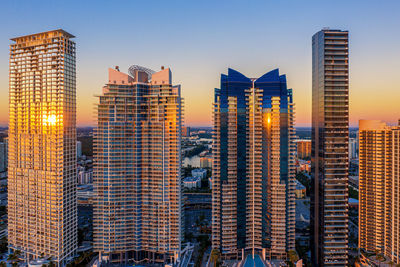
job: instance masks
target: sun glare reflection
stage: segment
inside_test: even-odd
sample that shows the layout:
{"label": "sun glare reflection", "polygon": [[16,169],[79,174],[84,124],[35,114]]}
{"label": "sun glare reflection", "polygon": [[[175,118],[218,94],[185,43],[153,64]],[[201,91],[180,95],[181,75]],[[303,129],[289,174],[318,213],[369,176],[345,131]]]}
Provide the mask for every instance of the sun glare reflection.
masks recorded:
{"label": "sun glare reflection", "polygon": [[43,115],[43,123],[46,125],[55,125],[57,121],[57,119],[56,115],[47,115],[49,116]]}

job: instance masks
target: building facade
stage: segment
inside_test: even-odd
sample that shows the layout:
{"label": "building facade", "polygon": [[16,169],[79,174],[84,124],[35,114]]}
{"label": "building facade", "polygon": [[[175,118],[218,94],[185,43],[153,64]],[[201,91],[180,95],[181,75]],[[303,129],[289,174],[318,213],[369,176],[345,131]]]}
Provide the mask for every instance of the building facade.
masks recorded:
{"label": "building facade", "polygon": [[193,189],[201,187],[201,178],[199,177],[186,177],[183,181],[183,185],[184,187],[189,189]]}
{"label": "building facade", "polygon": [[193,169],[191,172],[191,174],[193,177],[197,177],[201,179],[206,178],[207,174],[207,170],[206,169],[198,168],[197,169]]}
{"label": "building facade", "polygon": [[239,259],[251,254],[258,254],[264,259],[285,259],[288,251],[294,250],[295,242],[295,183],[294,179],[295,165],[295,151],[293,122],[294,116],[292,90],[287,88],[285,75],[279,75],[278,68],[257,79],[248,78],[233,69],[228,69],[228,75],[221,74],[221,88],[215,90],[214,113],[213,151],[212,210],[212,248],[220,251],[224,259]]}
{"label": "building facade", "polygon": [[300,139],[295,141],[297,148],[297,158],[300,159],[309,159],[311,156],[311,140],[302,140]]}
{"label": "building facade", "polygon": [[359,161],[359,248],[364,252],[381,253],[388,257],[395,264],[400,264],[400,173],[400,126],[390,127],[386,123],[375,120],[360,120],[359,129],[359,152],[360,154]]}
{"label": "building facade", "polygon": [[358,144],[357,143],[357,139],[355,138],[349,138],[349,160],[358,158],[358,153],[357,148]]}
{"label": "building facade", "polygon": [[174,262],[179,256],[182,235],[181,172],[181,154],[182,100],[179,85],[172,85],[172,75],[169,68],[156,72],[136,65],[129,68],[129,74],[121,73],[118,68],[109,70],[109,81],[103,88],[97,108],[98,117],[94,140],[94,190],[95,194],[94,207],[94,243],[95,251],[99,252],[101,260],[120,263],[145,260],[156,262]]}
{"label": "building facade", "polygon": [[349,164],[348,155],[349,127],[349,80],[348,71],[349,65],[348,58],[348,31],[324,29],[315,34],[312,39],[312,160],[311,209],[310,213],[311,223],[311,242],[312,262],[314,266],[346,266],[348,262],[348,174]]}
{"label": "building facade", "polygon": [[200,168],[212,168],[212,157],[204,156],[206,157],[201,157],[200,160]]}
{"label": "building facade", "polygon": [[7,168],[7,150],[6,143],[2,142],[0,142],[0,172],[5,172]]}
{"label": "building facade", "polygon": [[69,257],[74,256],[77,246],[76,165],[76,78],[75,43],[71,40],[74,36],[62,30],[56,30],[31,35],[13,38],[10,46],[9,99],[9,138],[8,181],[8,236],[9,248],[14,251],[19,249],[27,261],[41,257],[50,258],[59,265],[64,266]]}
{"label": "building facade", "polygon": [[77,141],[76,152],[77,150],[77,158],[80,159],[78,158],[82,157],[82,145],[81,141]]}

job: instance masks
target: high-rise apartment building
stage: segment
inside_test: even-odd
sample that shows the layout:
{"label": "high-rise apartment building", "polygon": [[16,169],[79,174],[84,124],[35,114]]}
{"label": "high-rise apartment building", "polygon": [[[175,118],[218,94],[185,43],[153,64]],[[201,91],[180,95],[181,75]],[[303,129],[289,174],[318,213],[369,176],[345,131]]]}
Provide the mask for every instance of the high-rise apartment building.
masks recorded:
{"label": "high-rise apartment building", "polygon": [[348,157],[349,123],[349,82],[348,31],[324,29],[315,34],[312,39],[312,165],[311,208],[310,212],[311,230],[311,242],[312,261],[314,266],[346,266],[348,262],[348,172],[349,162]]}
{"label": "high-rise apartment building", "polygon": [[358,156],[357,146],[358,146],[357,142],[357,138],[349,138],[349,160],[354,159],[356,159]]}
{"label": "high-rise apartment building", "polygon": [[71,40],[74,36],[62,30],[55,30],[46,32],[13,38],[10,47],[9,94],[9,117],[8,204],[8,240],[10,250],[20,250],[27,261],[41,257],[50,258],[59,265],[64,265],[69,257],[73,256],[77,247],[77,214],[76,191],[76,78],[75,43]]}
{"label": "high-rise apartment building", "polygon": [[81,157],[82,157],[82,145],[81,141],[77,141],[76,146],[77,155],[76,155],[78,159]]}
{"label": "high-rise apartment building", "polygon": [[300,159],[306,159],[311,157],[311,140],[307,140],[301,139],[295,141],[297,149],[297,158]]}
{"label": "high-rise apartment building", "polygon": [[291,89],[287,89],[286,79],[285,75],[280,75],[278,69],[273,70],[256,79],[248,78],[233,69],[228,69],[228,75],[221,74],[221,89],[215,89],[214,112],[212,206],[212,248],[220,251],[223,259],[242,259],[248,255],[258,255],[265,259],[285,259],[288,251],[294,250],[295,244],[295,184],[294,180],[295,152],[293,120],[294,120],[294,109]]}
{"label": "high-rise apartment building", "polygon": [[359,129],[359,205],[359,247],[362,251],[372,253],[378,252],[383,254],[396,264],[400,264],[400,153],[400,125],[392,127],[383,122],[375,120],[360,120]]}
{"label": "high-rise apartment building", "polygon": [[103,90],[97,109],[98,120],[94,140],[94,190],[95,194],[94,207],[94,246],[102,261],[121,263],[132,261],[137,262],[144,260],[155,262],[173,262],[178,259],[181,247],[182,227],[181,178],[181,131],[183,116],[182,111],[183,99],[181,98],[180,85],[172,85],[172,73],[169,68],[156,72],[136,65],[129,68],[129,74],[121,73],[118,68],[109,70],[109,79]]}
{"label": "high-rise apartment building", "polygon": [[0,172],[2,172],[6,171],[7,167],[7,153],[6,144],[4,142],[0,142]]}

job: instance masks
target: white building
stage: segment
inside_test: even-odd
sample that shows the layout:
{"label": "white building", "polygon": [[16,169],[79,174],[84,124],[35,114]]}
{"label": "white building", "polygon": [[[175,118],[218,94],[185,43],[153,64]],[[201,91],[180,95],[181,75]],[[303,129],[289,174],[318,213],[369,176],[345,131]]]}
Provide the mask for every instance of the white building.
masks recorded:
{"label": "white building", "polygon": [[85,168],[81,166],[78,167],[78,171],[77,178],[78,184],[82,185],[85,184],[91,184],[93,181],[93,169],[89,169],[87,171]]}
{"label": "white building", "polygon": [[357,158],[358,154],[357,147],[357,139],[355,138],[349,138],[349,160]]}
{"label": "white building", "polygon": [[196,188],[200,187],[201,183],[201,178],[197,177],[186,177],[183,181],[183,183],[184,187],[189,189]]}
{"label": "white building", "polygon": [[191,171],[191,173],[193,177],[197,177],[201,179],[206,177],[207,175],[207,170],[205,169],[195,169]]}

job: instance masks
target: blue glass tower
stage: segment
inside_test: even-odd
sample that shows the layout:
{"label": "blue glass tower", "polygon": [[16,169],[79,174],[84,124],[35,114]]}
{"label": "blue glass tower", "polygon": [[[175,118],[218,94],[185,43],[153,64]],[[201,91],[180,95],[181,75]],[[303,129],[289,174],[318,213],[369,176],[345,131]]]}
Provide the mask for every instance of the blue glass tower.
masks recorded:
{"label": "blue glass tower", "polygon": [[213,249],[219,249],[224,259],[235,259],[248,254],[258,254],[265,258],[284,259],[288,251],[294,249],[294,224],[295,220],[294,187],[294,135],[293,120],[294,116],[292,90],[287,88],[286,75],[280,75],[278,69],[273,70],[256,79],[247,77],[232,69],[228,69],[228,75],[221,74],[221,89],[215,89],[214,109],[213,184]]}

